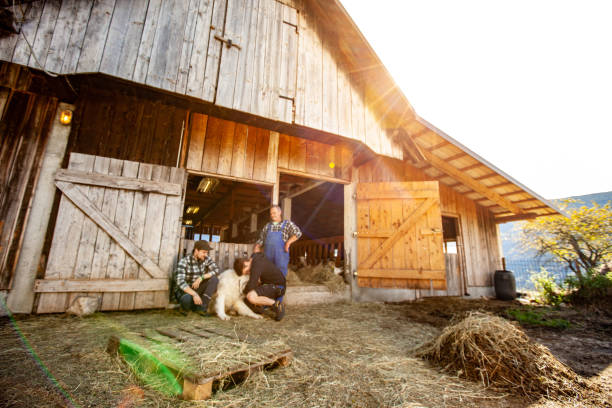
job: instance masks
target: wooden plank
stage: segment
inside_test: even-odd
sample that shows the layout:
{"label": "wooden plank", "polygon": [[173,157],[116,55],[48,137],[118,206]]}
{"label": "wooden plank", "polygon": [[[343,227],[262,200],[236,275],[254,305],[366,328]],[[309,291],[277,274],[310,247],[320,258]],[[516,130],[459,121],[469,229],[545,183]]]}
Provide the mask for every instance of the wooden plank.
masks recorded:
{"label": "wooden plank", "polygon": [[138,54],[132,78],[134,82],[145,83],[149,69],[150,60],[153,49],[153,45],[157,29],[159,16],[161,10],[162,0],[149,0],[148,8],[141,38],[138,50]]}
{"label": "wooden plank", "polygon": [[355,76],[353,74],[351,84],[351,124],[352,122],[351,131],[352,131],[350,137],[355,140],[361,141],[365,143],[366,138],[365,115],[365,104],[364,87],[362,83],[355,80]]}
{"label": "wooden plank", "polygon": [[[118,192],[116,209],[114,219],[114,224],[127,236],[130,231],[130,222],[134,200],[134,192],[129,190],[121,190]],[[126,263],[126,253],[118,243],[111,239],[106,275],[107,279],[121,279],[124,274],[124,266]],[[105,293],[102,299],[101,310],[120,310],[120,294]],[[138,171],[139,163],[131,161],[123,161],[122,176],[131,178],[138,176]]]}
{"label": "wooden plank", "polygon": [[291,140],[291,136],[284,134],[280,134],[279,138],[278,157],[278,162],[277,166],[280,168],[287,168],[289,164],[289,155]]}
{"label": "wooden plank", "polygon": [[224,29],[224,38],[230,39],[235,46],[228,47],[222,45],[215,104],[222,106],[232,108],[239,60],[240,54],[247,51],[243,47],[243,29],[247,28],[245,22],[247,15],[248,2],[244,1],[236,1],[228,0]]}
{"label": "wooden plank", "polygon": [[389,268],[369,269],[362,269],[360,268],[358,272],[360,278],[374,278],[397,279],[436,279],[443,280],[446,276],[446,270],[444,269],[437,270],[419,269],[393,269]]}
{"label": "wooden plank", "polygon": [[253,175],[255,159],[255,153],[257,141],[257,135],[258,129],[252,126],[248,126],[247,140],[245,156],[245,166],[244,177],[247,179],[253,179]]}
{"label": "wooden plank", "polygon": [[298,46],[298,40],[297,27],[298,21],[297,10],[292,7],[279,3],[283,9],[282,22],[282,37],[281,60],[279,83],[278,89],[279,97],[276,102],[279,106],[275,109],[279,114],[279,120],[289,123],[293,123],[293,109],[295,105],[297,74]]}
{"label": "wooden plank", "polygon": [[115,4],[115,0],[99,0],[94,3],[89,19],[81,53],[79,59],[77,67],[77,71],[82,73],[87,72],[98,72],[100,65],[113,11]]}
{"label": "wooden plank", "polygon": [[[98,228],[94,220],[87,217],[83,220],[83,224],[75,268],[73,276],[77,279],[92,279],[92,263],[94,255],[96,241],[98,234]],[[81,187],[81,192],[84,188],[88,191],[86,195],[84,194],[96,211],[101,211],[104,197],[104,188],[92,186],[86,187]],[[93,172],[99,174],[108,174],[110,163],[110,158],[96,156],[94,159],[94,165]]]}
{"label": "wooden plank", "polygon": [[257,43],[257,23],[260,0],[249,0],[246,2],[245,23],[242,28],[241,37],[242,49],[238,56],[235,86],[234,85],[233,108],[244,112],[250,112],[253,87],[253,82],[255,66],[255,58]]}
{"label": "wooden plank", "polygon": [[347,69],[343,66],[339,65],[337,71],[338,102],[338,134],[345,137],[352,137],[351,94],[351,85]]}
{"label": "wooden plank", "polygon": [[219,163],[220,141],[225,121],[221,119],[213,117],[209,117],[207,125],[205,144],[202,163],[202,171],[205,171],[213,173],[217,173],[218,163]]}
{"label": "wooden plank", "polygon": [[235,177],[244,177],[245,173],[245,163],[248,132],[248,126],[243,124],[236,124],[234,136],[233,149],[231,156],[231,167],[230,174]]}
{"label": "wooden plank", "polygon": [[338,133],[338,101],[337,68],[334,57],[331,52],[334,47],[332,36],[324,37],[323,52],[323,66],[322,103],[323,107],[322,126],[322,130],[336,134]]}
{"label": "wooden plank", "polygon": [[283,4],[279,2],[271,2],[275,6],[270,9],[266,55],[267,69],[265,73],[265,86],[267,97],[266,102],[270,105],[266,108],[267,116],[275,120],[280,120],[281,115],[279,103],[280,99],[279,81],[281,73],[282,42],[283,20]]}
{"label": "wooden plank", "polygon": [[178,184],[163,182],[144,180],[140,180],[136,178],[131,178],[115,175],[107,175],[99,173],[94,174],[90,174],[83,172],[66,169],[62,169],[57,172],[56,180],[68,182],[76,184],[82,184],[105,187],[110,187],[118,189],[133,190],[178,196],[182,195],[182,185]]}
{"label": "wooden plank", "polygon": [[145,253],[110,221],[105,215],[101,213],[77,187],[65,182],[55,182],[59,189],[82,211],[97,224],[102,228],[132,256],[147,272],[152,277],[159,278],[165,276],[159,268]]}
{"label": "wooden plank", "polygon": [[190,169],[201,170],[202,168],[202,161],[204,149],[204,145],[206,134],[208,116],[200,113],[192,112],[190,122],[189,148],[186,168]]}
{"label": "wooden plank", "polygon": [[44,64],[46,71],[61,73],[64,60],[69,44],[70,37],[75,23],[79,7],[84,7],[80,3],[75,0],[67,0],[62,1],[54,28],[48,31],[53,35],[49,47],[49,53]]}
{"label": "wooden plank", "polygon": [[300,49],[300,53],[304,52],[306,56],[305,106],[304,125],[310,127],[317,129],[321,129],[323,125],[323,90],[324,86],[323,82],[323,52],[318,23],[315,17],[311,15],[308,17],[308,29],[300,33],[300,36],[305,35],[308,39],[305,43],[305,50]]}
{"label": "wooden plank", "polygon": [[255,149],[255,154],[253,172],[253,179],[258,180],[267,181],[267,163],[269,146],[270,136],[270,132],[261,128],[257,128],[256,144]]}
{"label": "wooden plank", "polygon": [[294,170],[302,172],[306,172],[306,156],[307,152],[306,147],[306,142],[303,138],[291,137],[289,156],[289,162],[288,169]]}
{"label": "wooden plank", "polygon": [[231,175],[231,171],[234,137],[236,122],[222,120],[219,131],[220,143],[218,164],[217,171],[218,174]]}
{"label": "wooden plank", "polygon": [[360,184],[357,189],[358,199],[363,200],[382,200],[405,199],[414,199],[431,198],[435,198],[439,197],[439,193],[435,190],[414,190],[416,191],[407,190],[398,192],[388,191],[381,191],[371,192],[370,188],[364,191],[359,189],[364,184]]}
{"label": "wooden plank", "polygon": [[253,75],[253,89],[251,105],[251,113],[261,116],[267,117],[269,111],[270,91],[266,86],[266,74],[269,68],[267,59],[270,33],[273,22],[273,18],[274,2],[269,0],[260,0],[259,3],[257,25],[257,31],[254,72]]}
{"label": "wooden plank", "polygon": [[71,32],[68,37],[68,44],[63,59],[61,69],[57,72],[66,73],[72,73],[76,71],[82,48],[90,15],[94,2],[90,2],[87,7],[85,3],[76,1],[76,14],[74,18]]}
{"label": "wooden plank", "polygon": [[[168,278],[168,270],[165,271],[158,266],[162,233],[166,206],[166,195],[154,193],[149,193],[146,214],[146,221],[144,227],[143,239],[141,248],[147,258],[155,264],[161,276],[154,276]],[[135,299],[134,308],[138,309],[155,307],[156,299],[155,294],[149,293],[137,293]],[[164,166],[153,166],[152,171],[151,179],[155,181],[160,181],[167,182],[169,178],[169,168]],[[147,278],[141,269],[139,273],[139,279]]]}
{"label": "wooden plank", "polygon": [[149,67],[149,72],[147,78],[147,84],[152,71],[156,72],[161,78],[160,88],[175,92],[178,78],[178,74],[182,48],[180,45],[183,40],[185,32],[185,27],[189,3],[185,1],[180,2],[166,2],[170,8],[169,13],[165,14],[163,6],[160,15],[160,20]]}
{"label": "wooden plank", "polygon": [[190,63],[194,47],[194,41],[193,41],[197,27],[198,9],[200,5],[200,0],[190,0],[186,17],[186,21],[182,41],[176,86],[174,91],[181,94],[185,94],[187,90],[187,85],[190,68]]}
{"label": "wooden plank", "polygon": [[[166,272],[168,280],[172,277],[172,273],[177,263],[179,241],[180,237],[180,219],[183,213],[183,200],[181,196],[170,196],[166,198],[163,224],[162,229],[158,264],[161,270]],[[161,289],[154,295],[154,307],[166,307],[169,299],[169,295],[166,289]],[[186,174],[183,169],[175,168],[171,168],[169,180],[170,182],[183,184]]]}
{"label": "wooden plank", "polygon": [[39,1],[29,8],[25,15],[24,22],[21,27],[21,36],[19,36],[14,49],[12,59],[13,63],[27,66],[31,53],[29,43],[30,45],[34,43],[42,13],[43,13],[44,6],[43,1]]}
{"label": "wooden plank", "polygon": [[[45,279],[65,279],[72,278],[76,261],[84,218],[83,212],[78,208],[66,197],[62,196],[59,207],[48,260],[45,272]],[[49,294],[40,296],[36,313],[44,313],[65,312],[68,298],[66,294]],[[76,153],[71,153],[68,167],[73,170],[91,171],[94,163],[93,157]]]}
{"label": "wooden plank", "polygon": [[278,146],[279,142],[279,132],[270,131],[269,134],[268,154],[267,159],[266,173],[265,180],[269,182],[275,183],[277,180]]}
{"label": "wooden plank", "polygon": [[215,39],[215,35],[223,37],[223,27],[226,9],[226,1],[215,1],[212,13],[212,19],[210,25],[210,32],[208,40],[208,45],[205,72],[200,99],[211,102],[214,102],[216,94],[221,51],[223,45],[219,40]]}
{"label": "wooden plank", "polygon": [[[111,237],[105,232],[98,228],[92,264],[91,279],[104,279],[107,274],[107,270],[111,246]],[[111,221],[115,219],[119,190],[115,188],[107,188],[104,189],[101,210]],[[110,164],[108,170],[109,175],[114,175],[119,176],[122,174],[123,160],[110,159]]]}
{"label": "wooden plank", "polygon": [[294,123],[304,125],[305,123],[306,97],[307,75],[306,64],[308,60],[307,50],[308,40],[308,32],[309,28],[307,24],[308,10],[302,6],[301,2],[297,5],[300,10],[299,18],[297,19],[299,34],[297,37],[298,41],[297,48],[298,48],[297,59],[296,86],[296,90],[294,104],[295,110]]}
{"label": "wooden plank", "polygon": [[138,279],[126,280],[121,279],[87,280],[66,279],[60,280],[39,279],[35,281],[34,292],[41,293],[74,292],[109,292],[116,293],[137,291],[139,292],[162,291],[167,291],[169,286],[169,279],[146,279],[142,280]]}
{"label": "wooden plank", "polygon": [[199,44],[210,44],[212,31],[211,26],[214,2],[209,0],[199,0],[196,21],[195,33],[193,39],[193,43],[199,45],[191,53],[187,83],[186,95],[202,98],[203,93],[204,80],[206,72],[208,47],[203,47]]}
{"label": "wooden plank", "polygon": [[115,6],[100,66],[100,71],[112,75],[129,80],[132,79],[138,55],[138,52],[146,20],[147,8],[149,4],[149,0],[135,0],[131,1],[119,1]]}

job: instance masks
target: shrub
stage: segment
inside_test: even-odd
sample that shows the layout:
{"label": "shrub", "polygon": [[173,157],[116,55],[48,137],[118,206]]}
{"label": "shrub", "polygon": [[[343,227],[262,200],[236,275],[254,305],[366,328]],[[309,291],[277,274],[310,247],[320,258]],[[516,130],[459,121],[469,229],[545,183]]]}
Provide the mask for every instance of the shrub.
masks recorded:
{"label": "shrub", "polygon": [[612,288],[612,272],[603,273],[590,269],[583,275],[581,280],[573,276],[567,278],[565,282],[568,289],[568,293],[566,297],[569,302],[576,304],[589,304],[594,303],[606,297],[610,288]]}
{"label": "shrub", "polygon": [[564,302],[564,288],[558,285],[551,274],[543,267],[540,272],[532,274],[531,279],[537,292],[539,293],[539,299],[540,303],[557,306]]}

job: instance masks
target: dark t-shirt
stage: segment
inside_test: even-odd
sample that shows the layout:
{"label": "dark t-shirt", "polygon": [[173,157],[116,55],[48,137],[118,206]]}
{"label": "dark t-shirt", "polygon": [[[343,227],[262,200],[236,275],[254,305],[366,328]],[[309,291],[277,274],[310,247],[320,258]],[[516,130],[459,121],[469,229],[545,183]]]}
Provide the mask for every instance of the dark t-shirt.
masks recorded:
{"label": "dark t-shirt", "polygon": [[245,294],[254,289],[260,285],[269,284],[273,284],[282,286],[286,286],[286,281],[281,271],[276,267],[272,261],[265,257],[263,253],[256,253],[253,255],[250,273],[250,278],[244,290]]}

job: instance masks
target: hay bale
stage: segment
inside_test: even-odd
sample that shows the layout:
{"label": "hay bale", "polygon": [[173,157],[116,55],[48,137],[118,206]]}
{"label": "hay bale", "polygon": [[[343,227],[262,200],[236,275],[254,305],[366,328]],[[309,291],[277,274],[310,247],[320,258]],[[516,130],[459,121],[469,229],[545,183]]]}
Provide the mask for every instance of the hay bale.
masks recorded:
{"label": "hay bale", "polygon": [[296,271],[296,273],[301,281],[310,283],[323,284],[329,288],[331,292],[335,293],[343,291],[346,285],[342,277],[338,275],[334,274],[333,266],[330,264],[319,264],[314,266],[306,266]]}
{"label": "hay bale", "polygon": [[572,398],[585,396],[591,385],[554,357],[547,348],[530,340],[520,327],[500,317],[482,312],[471,312],[465,318],[446,327],[438,338],[420,348],[417,352],[418,356],[425,358],[442,367],[447,371],[457,373],[461,377],[480,382],[485,386],[500,390],[512,391],[534,399],[544,396],[549,398],[566,397]]}

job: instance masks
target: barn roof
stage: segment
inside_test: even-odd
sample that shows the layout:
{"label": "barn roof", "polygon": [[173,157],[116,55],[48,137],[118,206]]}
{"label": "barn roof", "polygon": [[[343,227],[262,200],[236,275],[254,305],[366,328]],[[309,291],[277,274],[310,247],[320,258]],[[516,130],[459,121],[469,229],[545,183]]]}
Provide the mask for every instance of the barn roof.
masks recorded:
{"label": "barn roof", "polygon": [[404,158],[433,178],[474,200],[480,205],[489,208],[494,215],[498,223],[527,219],[561,213],[554,205],[490,163],[418,115],[382,63],[369,43],[339,1],[314,0],[313,4],[322,18],[327,20],[328,27],[336,27],[337,33],[344,33],[340,39],[340,48],[344,57],[352,63],[352,69],[368,76],[370,85],[378,95],[378,105],[376,109],[390,127],[395,130],[395,140],[404,148]]}

